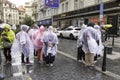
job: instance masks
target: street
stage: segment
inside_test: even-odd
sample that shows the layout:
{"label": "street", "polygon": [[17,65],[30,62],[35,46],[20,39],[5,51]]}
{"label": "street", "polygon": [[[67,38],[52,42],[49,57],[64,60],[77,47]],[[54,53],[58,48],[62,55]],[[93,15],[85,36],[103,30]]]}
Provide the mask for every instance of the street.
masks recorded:
{"label": "street", "polygon": [[[22,65],[20,59],[21,58],[18,54],[13,57],[13,61],[12,64],[3,65],[3,71],[2,69],[1,73],[5,74],[5,79],[3,80],[119,80],[120,78],[114,78],[114,76],[109,76],[105,75],[99,71],[93,68],[94,69],[92,69],[85,67],[83,63],[80,63],[75,60],[72,59],[63,55],[58,53],[56,56],[56,60],[53,67],[49,67],[45,66],[42,62],[37,62],[37,59],[33,59],[32,54],[31,56],[31,60],[35,61],[34,62],[32,66]],[[63,39],[59,38],[58,52],[61,51],[76,58],[77,53],[76,52],[76,40]],[[108,59],[107,60],[107,70],[117,74],[119,75],[120,74],[119,67],[119,63],[120,59],[115,60],[115,61]],[[102,59],[101,59],[96,63],[96,67],[97,66],[101,68],[102,64]],[[2,56],[2,62],[5,62],[4,61],[4,56]],[[5,63],[1,63],[3,64]]]}

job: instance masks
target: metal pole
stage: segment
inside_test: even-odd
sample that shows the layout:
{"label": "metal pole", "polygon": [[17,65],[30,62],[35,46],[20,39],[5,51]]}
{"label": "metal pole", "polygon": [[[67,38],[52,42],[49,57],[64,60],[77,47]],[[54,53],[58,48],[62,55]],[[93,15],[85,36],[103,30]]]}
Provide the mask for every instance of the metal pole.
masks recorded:
{"label": "metal pole", "polygon": [[104,51],[103,60],[102,67],[102,71],[106,71],[106,57],[107,47],[105,45]]}
{"label": "metal pole", "polygon": [[113,34],[112,45],[113,47],[114,45],[114,36]]}
{"label": "metal pole", "polygon": [[52,9],[52,13],[51,17],[52,25],[53,27],[53,7]]}

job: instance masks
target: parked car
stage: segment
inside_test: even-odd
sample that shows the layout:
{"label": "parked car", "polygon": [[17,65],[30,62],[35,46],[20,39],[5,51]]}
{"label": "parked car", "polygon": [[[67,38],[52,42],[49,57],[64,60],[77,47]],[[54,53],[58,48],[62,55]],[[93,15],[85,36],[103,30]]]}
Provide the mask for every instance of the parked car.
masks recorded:
{"label": "parked car", "polygon": [[71,26],[67,28],[66,28],[60,32],[59,31],[61,39],[62,37],[66,37],[71,39],[74,40],[72,39],[77,39],[78,35],[78,33],[80,30],[80,28],[78,27]]}

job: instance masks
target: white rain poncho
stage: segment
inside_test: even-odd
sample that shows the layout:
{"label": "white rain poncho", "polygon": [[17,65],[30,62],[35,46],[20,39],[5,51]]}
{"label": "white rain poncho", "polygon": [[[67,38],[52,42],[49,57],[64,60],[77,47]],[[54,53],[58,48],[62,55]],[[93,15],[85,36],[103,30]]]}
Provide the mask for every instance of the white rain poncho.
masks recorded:
{"label": "white rain poncho", "polygon": [[37,30],[35,31],[32,37],[33,41],[34,49],[37,50],[42,48],[43,46],[43,41],[42,43],[43,37],[45,30],[44,26],[42,26]]}
{"label": "white rain poncho", "polygon": [[[58,40],[57,36],[53,31],[53,27],[51,26],[47,29],[49,30],[45,32],[43,39],[44,44],[43,47],[43,51],[46,57],[47,55],[48,57],[48,53],[51,53],[53,57],[57,52],[57,48]],[[52,46],[48,46],[51,45],[52,44]]]}
{"label": "white rain poncho", "polygon": [[99,44],[97,54],[100,55],[104,52],[101,51],[105,48],[104,47],[102,43],[101,36],[100,26],[96,25],[94,25],[94,27],[97,32],[99,39]]}
{"label": "white rain poncho", "polygon": [[98,46],[97,41],[99,41],[99,39],[98,34],[97,34],[95,29],[91,27],[87,27],[83,32],[82,41],[83,43],[82,48],[85,53],[94,53],[95,56],[98,50]]}
{"label": "white rain poncho", "polygon": [[33,54],[34,51],[33,44],[29,36],[26,31],[28,30],[29,26],[25,25],[21,25],[21,31],[20,32],[16,34],[16,39],[13,43],[11,50],[12,54],[18,53],[16,54],[21,53],[19,54],[23,53],[26,58],[27,56],[28,58],[29,54]]}
{"label": "white rain poncho", "polygon": [[82,36],[83,32],[87,27],[87,26],[83,24],[81,29],[78,34],[77,44],[77,48],[78,47],[82,46]]}

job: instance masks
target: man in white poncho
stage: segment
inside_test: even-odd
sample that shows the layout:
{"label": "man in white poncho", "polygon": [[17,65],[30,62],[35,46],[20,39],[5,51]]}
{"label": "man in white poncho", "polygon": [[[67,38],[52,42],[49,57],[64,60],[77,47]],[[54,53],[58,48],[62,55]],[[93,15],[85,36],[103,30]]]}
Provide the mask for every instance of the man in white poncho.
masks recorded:
{"label": "man in white poncho", "polygon": [[95,25],[91,26],[93,25],[88,25],[88,27],[84,30],[82,38],[83,39],[82,42],[83,40],[82,49],[85,53],[85,65],[88,66],[94,66],[94,54],[95,56],[98,50],[99,41],[99,37],[97,33],[96,34],[96,30],[92,27]]}
{"label": "man in white poncho", "polygon": [[46,65],[48,66],[50,66],[48,65],[53,66],[53,63],[55,59],[55,56],[57,52],[57,48],[58,40],[57,36],[53,31],[53,27],[51,26],[49,26],[48,31],[45,32],[43,38],[43,43],[44,41],[43,48],[43,53],[44,51]]}
{"label": "man in white poncho", "polygon": [[[16,39],[13,44],[12,49],[11,49],[13,54],[17,53],[16,52],[16,51],[20,53],[22,53],[21,58],[21,62],[24,63],[29,64],[27,65],[31,64],[29,60],[29,56],[32,52],[33,55],[34,47],[33,49],[33,44],[27,32],[29,28],[29,26],[25,25],[21,25],[21,31],[20,32],[16,34]],[[26,59],[26,63],[24,60],[24,56]]]}

